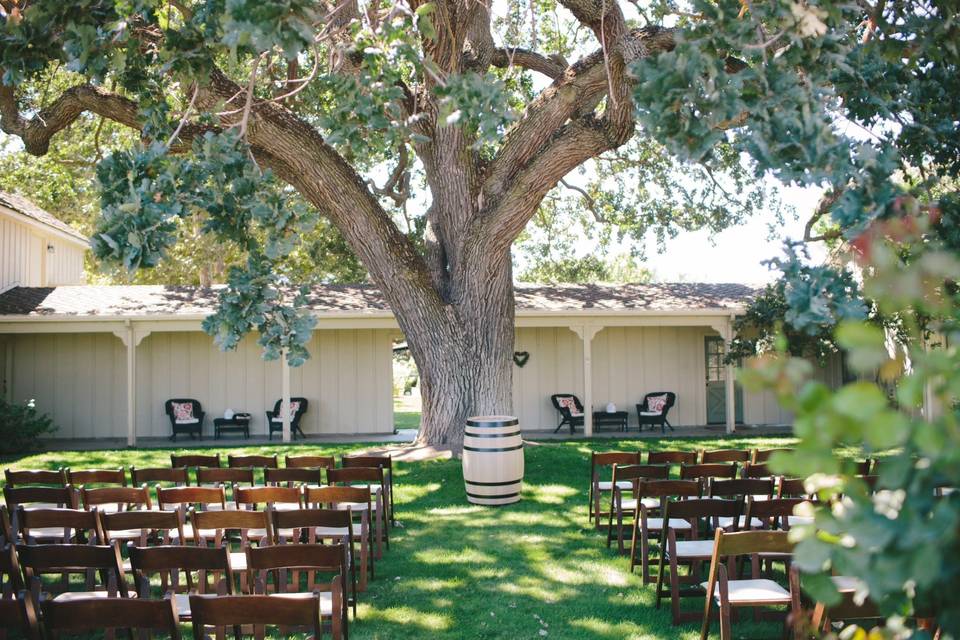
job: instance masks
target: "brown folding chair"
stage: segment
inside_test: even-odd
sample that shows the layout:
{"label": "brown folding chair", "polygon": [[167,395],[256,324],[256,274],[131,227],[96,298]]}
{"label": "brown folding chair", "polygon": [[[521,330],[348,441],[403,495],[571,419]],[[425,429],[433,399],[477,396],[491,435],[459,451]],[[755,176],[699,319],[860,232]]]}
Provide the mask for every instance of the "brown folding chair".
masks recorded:
{"label": "brown folding chair", "polygon": [[175,454],[171,453],[171,467],[176,468],[182,467],[186,468],[193,467],[221,467],[220,454]]}
{"label": "brown folding chair", "polygon": [[372,512],[370,508],[372,496],[368,487],[349,487],[328,486],[324,487],[304,487],[304,503],[308,508],[337,510],[350,513],[352,518],[359,518],[359,543],[361,550],[361,570],[364,577],[367,572],[367,561],[369,558],[369,574],[372,579],[374,575],[374,560],[375,556],[371,531],[372,525],[370,516]]}
{"label": "brown folding chair", "polygon": [[278,468],[278,458],[276,454],[270,455],[236,455],[230,454],[228,457],[228,468]]}
{"label": "brown folding chair", "polygon": [[178,615],[181,620],[189,620],[191,616],[189,593],[208,593],[224,595],[234,594],[234,578],[227,549],[223,547],[211,548],[184,546],[170,546],[138,547],[130,543],[127,548],[139,597],[145,599],[152,597],[150,576],[160,575],[160,594],[172,593]]}
{"label": "brown folding chair", "polygon": [[[15,542],[15,537],[21,528],[17,518],[18,507],[23,507],[27,510],[37,509],[66,508],[74,509],[78,507],[78,500],[77,493],[70,485],[60,487],[30,486],[13,487],[9,486],[4,487],[4,496],[11,520],[10,528],[11,542]],[[54,542],[62,536],[59,532],[52,532],[52,539],[45,539],[35,533],[38,542]]]}
{"label": "brown folding chair", "polygon": [[331,469],[336,467],[335,456],[309,455],[292,456],[288,455],[285,458],[285,467],[290,468],[314,468]]}
{"label": "brown folding chair", "polygon": [[32,599],[26,597],[23,592],[22,575],[13,543],[0,546],[0,618],[3,622],[0,626],[0,639],[5,639],[9,631],[20,631],[24,637],[36,637],[37,619]]}
{"label": "brown folding chair", "polygon": [[708,580],[700,585],[706,590],[700,640],[708,640],[712,608],[715,604],[719,607],[721,640],[732,639],[731,622],[731,612],[734,607],[787,606],[791,609],[787,620],[800,616],[800,595],[798,574],[793,567],[789,572],[789,590],[774,581],[756,577],[749,579],[731,579],[737,557],[764,553],[791,554],[794,546],[788,539],[788,533],[779,531],[749,531],[728,533],[719,528],[715,531],[714,544]]}
{"label": "brown folding chair", "polygon": [[114,598],[84,599],[60,602],[56,601],[45,602],[42,606],[43,626],[49,638],[59,638],[65,632],[77,634],[105,629],[127,629],[132,640],[134,631],[139,632],[137,638],[152,638],[150,631],[160,630],[174,640],[180,640],[179,619],[173,599],[168,596],[161,600],[125,598]]}
{"label": "brown folding chair", "polygon": [[[303,542],[313,544],[327,540],[347,545],[349,552],[348,557],[351,576],[351,601],[356,617],[356,594],[358,590],[356,574],[356,547],[353,529],[353,518],[350,510],[318,509],[300,509],[291,511],[271,511],[275,545],[279,544]],[[361,577],[359,591],[365,591],[367,586],[368,550],[366,545],[361,544],[360,549]],[[285,536],[280,532],[290,532],[290,536]]]}
{"label": "brown folding chair", "polygon": [[97,508],[98,510],[110,513],[138,509],[148,510],[153,508],[153,503],[151,499],[149,490],[145,484],[141,487],[103,487],[90,489],[85,486],[81,488],[81,497],[84,508],[89,509]]}
{"label": "brown folding chair", "polygon": [[757,500],[751,496],[747,498],[746,515],[746,520],[751,523],[758,522],[761,526],[757,528],[771,530],[776,529],[789,530],[790,526],[789,517],[793,515],[794,509],[799,505],[810,501],[803,498],[777,498],[766,500]]}
{"label": "brown folding chair", "polygon": [[312,468],[308,467],[301,468],[282,468],[278,469],[268,468],[264,468],[264,476],[265,484],[275,486],[281,486],[294,487],[300,484],[319,486],[323,484],[323,472],[321,468],[317,467]]}
{"label": "brown folding chair", "polygon": [[216,468],[200,467],[196,469],[197,479],[197,486],[203,487],[216,486],[223,486],[227,494],[227,509],[235,508],[233,489],[239,486],[254,487],[254,470],[250,468]]}
{"label": "brown folding chair", "polygon": [[279,510],[289,510],[302,508],[302,493],[299,487],[280,486],[246,487],[236,486],[234,490],[234,496],[237,509],[256,510],[261,507]]}
{"label": "brown folding chair", "polygon": [[781,498],[787,498],[808,497],[809,495],[805,487],[805,480],[800,478],[791,478],[781,477],[777,483],[776,497]]}
{"label": "brown folding chair", "polygon": [[235,640],[241,640],[241,625],[255,625],[257,638],[263,638],[263,626],[270,625],[307,627],[312,629],[312,638],[322,638],[321,604],[319,594],[305,594],[301,598],[280,598],[268,595],[221,596],[190,595],[190,607],[193,614],[193,633],[195,638],[207,638],[207,627],[233,627]]}
{"label": "brown folding chair", "polygon": [[[85,598],[128,597],[127,585],[118,545],[43,544],[39,545],[21,545],[16,545],[16,553],[25,578],[26,586],[34,600],[35,606],[48,600],[63,601]],[[42,585],[41,575],[60,574],[61,591],[54,596],[41,592],[53,583]],[[84,574],[84,591],[70,591],[70,574]],[[97,584],[96,576],[100,576],[100,585]]]}
{"label": "brown folding chair", "polygon": [[734,462],[742,464],[750,461],[752,452],[750,450],[728,449],[721,449],[717,450],[705,450],[701,451],[700,462],[705,464],[727,462]]}
{"label": "brown folding chair", "polygon": [[[383,471],[386,484],[387,498],[384,502],[386,510],[389,515],[389,521],[391,526],[396,526],[396,521],[394,509],[394,484],[393,479],[394,471],[392,455],[367,455],[361,455],[343,456],[341,460],[341,466],[344,468],[361,467],[380,467]],[[376,491],[376,485],[371,485],[371,490]]]}
{"label": "brown folding chair", "polygon": [[39,485],[43,486],[62,487],[68,484],[65,468],[61,468],[54,470],[41,469],[21,470],[5,469],[5,484],[10,487],[31,486],[35,486]]}
{"label": "brown folding chair", "polygon": [[[773,496],[775,483],[772,478],[748,478],[746,479],[712,479],[708,484],[708,497],[713,498],[721,498],[725,499],[736,498],[745,499],[752,496],[755,500],[768,500]],[[741,514],[738,520],[728,517],[718,517],[712,526],[732,530],[744,530],[758,528],[762,528],[763,524],[761,520],[754,520],[748,527],[745,513]]]}
{"label": "brown folding chair", "polygon": [[[163,510],[173,509],[180,512],[180,516],[183,522],[183,537],[173,542],[180,543],[185,540],[194,540],[194,525],[187,522],[188,508],[192,507],[198,511],[205,510],[226,510],[226,500],[223,486],[211,487],[166,487],[156,486],[158,509]],[[214,531],[200,532],[205,537],[214,536]]]}
{"label": "brown folding chair", "polygon": [[16,539],[10,515],[6,505],[0,505],[0,546],[16,543]]}
{"label": "brown folding chair", "polygon": [[[669,474],[669,465],[622,465],[614,463],[612,471],[611,494],[611,502],[608,514],[607,539],[607,547],[610,548],[614,535],[613,521],[616,517],[616,537],[619,553],[625,553],[623,530],[624,517],[627,513],[632,517],[635,512],[639,499],[637,492],[639,481],[647,479],[666,479]],[[660,507],[660,500],[652,499],[647,502],[647,508],[656,509]],[[620,488],[625,483],[630,483],[628,498],[623,496],[625,490]]]}
{"label": "brown folding chair", "polygon": [[[369,507],[373,509],[372,516],[377,558],[382,558],[382,543],[389,551],[389,530],[386,526],[384,499],[387,494],[383,467],[352,467],[351,468],[327,469],[327,477],[330,485],[359,486],[364,487],[370,490],[372,499]],[[351,508],[355,511],[363,507],[359,505]],[[378,491],[374,486],[380,486]]]}
{"label": "brown folding chair", "polygon": [[229,554],[232,571],[240,576],[240,592],[249,592],[249,587],[245,549],[254,543],[261,546],[266,546],[272,544],[273,536],[270,515],[264,511],[240,510],[210,511],[199,511],[191,510],[190,517],[194,532],[194,543],[199,547],[227,547]]}
{"label": "brown folding chair", "polygon": [[[700,586],[681,588],[682,584],[700,583],[700,565],[712,559],[714,543],[712,539],[697,539],[698,526],[694,526],[689,540],[677,540],[677,529],[669,526],[663,551],[660,555],[656,589],[656,609],[660,608],[662,597],[669,595],[671,599],[672,621],[674,625],[699,618],[700,612],[682,612],[680,606],[681,598],[692,596],[704,597]],[[697,524],[704,520],[711,522],[719,518],[728,518],[736,522],[744,508],[742,499],[731,500],[713,499],[690,499],[677,501],[668,501],[664,510],[664,517],[669,521],[675,519]],[[688,576],[682,577],[678,574],[680,564],[688,565],[690,570]],[[669,574],[669,587],[664,587]]]}
{"label": "brown folding chair", "polygon": [[750,462],[754,464],[764,463],[768,462],[772,455],[776,453],[790,453],[795,450],[791,448],[775,448],[773,449],[769,449],[763,450],[759,449],[755,449],[752,454]]}
{"label": "brown folding chair", "polygon": [[99,520],[100,540],[101,544],[108,544],[114,541],[125,542],[132,541],[140,547],[177,544],[184,540],[184,522],[181,513],[176,510],[132,510],[113,513],[97,512]]}
{"label": "brown folding chair", "polygon": [[[588,494],[588,522],[593,523],[598,530],[601,526],[600,519],[610,515],[606,512],[601,511],[601,501],[602,493],[612,491],[613,485],[612,480],[600,480],[601,470],[606,467],[611,467],[611,474],[613,465],[639,465],[641,460],[641,452],[591,452],[591,467],[590,482]],[[621,482],[620,489],[624,491],[632,489],[632,483],[626,480]]]}
{"label": "brown folding chair", "polygon": [[647,457],[647,464],[664,464],[671,465],[675,464],[686,465],[697,464],[698,453],[695,451],[649,451]]}
{"label": "brown folding chair", "polygon": [[123,468],[115,469],[73,470],[68,468],[66,471],[68,483],[76,487],[87,486],[100,486],[123,487],[127,486],[126,472]]}
{"label": "brown folding chair", "polygon": [[772,478],[776,476],[769,470],[767,463],[755,463],[751,462],[744,465],[742,470],[741,477],[745,479],[752,478]]}
{"label": "brown folding chair", "polygon": [[840,621],[845,622],[860,621],[870,619],[882,620],[882,615],[875,603],[869,599],[859,603],[855,597],[859,581],[855,578],[848,576],[832,576],[831,578],[840,596],[840,601],[836,604],[828,606],[820,602],[815,604],[812,616],[812,628],[815,634],[828,634],[831,630],[831,623]]}
{"label": "brown folding chair", "polygon": [[[638,499],[633,518],[630,554],[630,568],[631,574],[636,566],[637,552],[639,546],[643,583],[648,584],[654,582],[650,575],[649,569],[651,548],[650,537],[659,539],[661,547],[658,551],[661,555],[665,529],[670,528],[681,531],[687,536],[691,535],[695,523],[675,518],[668,521],[661,517],[649,517],[648,500],[657,500],[661,515],[669,499],[700,498],[702,489],[700,483],[693,480],[662,480],[645,480],[638,482],[637,491]],[[658,555],[654,560],[660,560]]]}
{"label": "brown folding chair", "polygon": [[131,482],[132,486],[141,486],[145,484],[153,485],[161,483],[165,483],[168,486],[187,486],[189,483],[189,475],[186,467],[163,468],[138,468],[130,466]]}
{"label": "brown folding chair", "polygon": [[18,508],[16,520],[19,526],[19,540],[25,544],[97,544],[99,537],[99,531],[96,512],[79,509],[25,509],[21,504]]}
{"label": "brown folding chair", "polygon": [[[288,599],[292,596],[296,599],[300,594],[300,572],[307,572],[307,591],[319,597],[321,618],[330,618],[332,638],[345,638],[348,634],[348,585],[347,581],[348,547],[343,544],[320,545],[316,544],[299,544],[247,549],[248,563],[252,572],[256,575],[256,590],[258,594],[269,594],[272,586],[272,592],[277,599]],[[332,575],[329,581],[317,581],[317,574]],[[273,582],[268,582],[268,574],[272,574]]]}

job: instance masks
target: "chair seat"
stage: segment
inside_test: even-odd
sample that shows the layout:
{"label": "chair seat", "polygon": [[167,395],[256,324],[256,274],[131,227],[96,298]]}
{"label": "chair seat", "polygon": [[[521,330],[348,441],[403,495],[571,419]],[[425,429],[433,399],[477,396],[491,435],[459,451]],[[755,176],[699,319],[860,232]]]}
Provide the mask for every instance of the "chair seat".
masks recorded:
{"label": "chair seat", "polygon": [[315,527],[314,532],[317,537],[338,537],[347,536],[351,533],[348,527]]}
{"label": "chair seat", "polygon": [[[613,486],[612,481],[599,481],[598,484],[598,489],[601,491],[611,491]],[[622,490],[628,490],[632,488],[632,483],[629,481],[617,481],[617,487]]]}
{"label": "chair seat", "polygon": [[192,418],[188,419],[178,419],[174,422],[179,425],[185,425],[198,424],[199,420],[196,418]]}
{"label": "chair seat", "polygon": [[[216,529],[201,529],[199,531],[200,537],[210,540],[216,537]],[[192,541],[194,538],[194,531],[192,525],[188,524],[183,525],[184,536],[185,540]],[[169,531],[171,542],[179,541],[179,530],[173,529]]]}
{"label": "chair seat", "polygon": [[[687,530],[692,529],[690,524],[687,520],[671,518],[669,521],[669,527],[674,529]],[[663,527],[663,518],[654,517],[654,518],[646,518],[647,528],[653,530],[661,530]]]}
{"label": "chair seat", "polygon": [[[113,597],[120,597],[119,593],[112,596],[106,590],[101,591],[88,591],[66,592],[59,594],[52,599],[56,602],[69,602],[81,600],[98,599]],[[130,598],[137,597],[135,593],[128,593]]]}
{"label": "chair seat", "polygon": [[[790,592],[774,581],[767,579],[747,579],[745,580],[732,580],[728,581],[729,600],[731,604],[747,604],[751,603],[774,604],[789,604],[791,600]],[[719,585],[717,583],[713,596],[718,603],[720,599]],[[700,585],[706,590],[709,586],[709,582],[704,582]]]}
{"label": "chair seat", "polygon": [[247,562],[247,557],[245,552],[236,552],[232,551],[229,552],[231,569],[234,571],[246,571],[248,567]]}
{"label": "chair seat", "polygon": [[[661,504],[659,499],[653,498],[641,498],[640,503],[647,509],[658,509]],[[621,500],[621,505],[624,510],[635,510],[637,507],[637,499],[631,498]]]}
{"label": "chair seat", "polygon": [[140,540],[142,532],[142,529],[127,529],[125,530],[112,530],[105,532],[105,533],[110,541],[116,540],[119,541],[123,541]]}
{"label": "chair seat", "polygon": [[35,540],[53,540],[62,541],[66,533],[67,539],[72,539],[77,532],[73,529],[66,529],[63,527],[37,527],[29,529],[29,537]]}
{"label": "chair seat", "polygon": [[[320,606],[320,613],[324,616],[330,616],[333,612],[333,600],[331,592],[319,592]],[[271,597],[293,599],[309,599],[317,596],[311,592],[292,592],[290,593],[280,593],[270,594]]]}
{"label": "chair seat", "polygon": [[[717,518],[717,523],[720,528],[725,529],[731,528],[734,523],[734,518],[727,516]],[[762,520],[755,518],[751,518],[750,524],[750,528],[761,528],[765,525]],[[746,527],[746,515],[742,515],[738,517],[737,526],[740,530]]]}
{"label": "chair seat", "polygon": [[831,578],[837,591],[841,593],[850,593],[855,592],[860,582],[857,578],[850,576],[832,576]]}
{"label": "chair seat", "polygon": [[[266,529],[260,528],[252,528],[247,530],[247,537],[251,540],[258,540],[267,536],[267,532]],[[294,528],[285,528],[280,530],[276,533],[282,538],[289,539],[294,536]]]}
{"label": "chair seat", "polygon": [[[349,509],[354,512],[360,512],[367,511],[368,505],[365,503],[341,503],[334,506],[334,509],[339,510],[345,510]],[[370,509],[375,512],[377,510],[377,506],[375,502],[370,503]]]}
{"label": "chair seat", "polygon": [[640,414],[641,416],[650,417],[658,417],[662,415],[662,412],[641,411]]}
{"label": "chair seat", "polygon": [[686,541],[682,540],[676,542],[676,555],[677,559],[690,558],[702,558],[707,559],[712,557],[714,546],[713,540],[696,540]]}
{"label": "chair seat", "polygon": [[787,520],[788,526],[792,527],[799,525],[808,525],[813,524],[815,518],[808,516],[795,516],[791,515],[787,516]]}

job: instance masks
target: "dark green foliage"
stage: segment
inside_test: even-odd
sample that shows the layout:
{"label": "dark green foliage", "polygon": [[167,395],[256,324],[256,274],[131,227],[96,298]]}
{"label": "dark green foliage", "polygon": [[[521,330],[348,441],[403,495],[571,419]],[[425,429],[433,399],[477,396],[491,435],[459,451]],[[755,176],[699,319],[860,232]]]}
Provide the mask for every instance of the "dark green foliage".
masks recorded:
{"label": "dark green foliage", "polygon": [[32,400],[22,404],[10,402],[0,398],[0,454],[9,454],[26,452],[36,448],[41,444],[39,438],[55,432],[57,428],[50,417],[45,414],[40,414],[35,407]]}

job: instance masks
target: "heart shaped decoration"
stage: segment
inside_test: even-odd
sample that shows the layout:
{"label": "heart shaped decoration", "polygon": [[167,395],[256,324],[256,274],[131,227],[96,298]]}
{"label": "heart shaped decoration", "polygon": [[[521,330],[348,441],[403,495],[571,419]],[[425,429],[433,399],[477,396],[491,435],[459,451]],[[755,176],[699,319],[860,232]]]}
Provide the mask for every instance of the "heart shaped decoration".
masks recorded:
{"label": "heart shaped decoration", "polygon": [[527,363],[530,357],[530,353],[526,351],[520,352],[514,352],[513,356],[513,360],[517,366],[522,367]]}

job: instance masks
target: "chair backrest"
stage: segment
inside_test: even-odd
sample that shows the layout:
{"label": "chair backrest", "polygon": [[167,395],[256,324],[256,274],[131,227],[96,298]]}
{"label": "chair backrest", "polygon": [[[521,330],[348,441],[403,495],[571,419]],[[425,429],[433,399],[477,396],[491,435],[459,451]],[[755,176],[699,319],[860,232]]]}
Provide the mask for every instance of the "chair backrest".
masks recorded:
{"label": "chair backrest", "polygon": [[209,467],[198,467],[196,471],[198,485],[214,485],[222,483],[228,486],[235,484],[252,486],[254,482],[254,472],[252,468],[231,468]]}
{"label": "chair backrest", "polygon": [[152,502],[148,488],[144,485],[140,487],[104,487],[88,489],[87,487],[81,487],[81,495],[83,504],[86,509],[106,505],[117,505],[117,510],[129,510],[134,507],[141,509],[152,509]]}
{"label": "chair backrest", "polygon": [[673,497],[682,498],[699,498],[701,494],[701,486],[699,482],[695,480],[652,480],[648,479],[640,482],[638,486],[638,495],[642,497],[667,498]]}
{"label": "chair backrest", "polygon": [[131,482],[132,486],[140,486],[144,484],[165,483],[175,486],[186,486],[189,482],[189,475],[186,467],[159,468],[138,468],[130,466]]}
{"label": "chair backrest", "polygon": [[721,449],[717,450],[703,450],[701,453],[701,463],[735,462],[744,463],[749,462],[752,454],[751,450],[727,449]]}
{"label": "chair backrest", "polygon": [[320,485],[323,484],[323,470],[319,467],[296,467],[279,469],[267,468],[264,469],[265,484],[278,486],[286,484],[286,486],[294,486],[298,484]]}
{"label": "chair backrest", "polygon": [[[102,585],[108,594],[128,597],[127,585],[121,560],[119,546],[115,544],[106,545],[50,544],[31,545],[17,544],[16,549],[19,563],[23,571],[24,577],[35,597],[39,599],[41,587],[40,576],[47,574],[64,574],[81,573],[86,575],[84,591],[95,591],[95,576],[100,575],[103,580]],[[68,587],[69,581],[62,581],[61,584]]]}
{"label": "chair backrest", "polygon": [[180,639],[179,619],[173,599],[168,596],[161,600],[125,598],[94,598],[44,602],[42,606],[44,628],[51,637],[60,638],[63,632],[83,633],[108,628],[120,628],[132,631],[145,632],[149,630],[160,630],[175,640]]}
{"label": "chair backrest", "polygon": [[[194,541],[197,546],[206,546],[212,543],[215,547],[219,547],[230,540],[225,540],[225,534],[232,531],[238,532],[241,547],[247,546],[251,541],[260,544],[272,544],[273,538],[269,514],[265,511],[237,510],[230,509],[221,511],[191,511],[190,515],[194,536]],[[214,531],[214,538],[209,540],[206,536],[209,531]]]}
{"label": "chair backrest", "polygon": [[[348,546],[344,544],[308,544],[263,546],[258,548],[250,547],[246,549],[248,569],[254,573],[257,593],[265,593],[272,586],[274,591],[279,593],[300,591],[298,571],[308,572],[308,590],[314,591],[316,573],[334,574],[329,582],[332,591],[338,584],[341,595],[347,593],[346,584],[349,563]],[[293,571],[292,582],[286,579],[291,570]],[[274,578],[272,583],[267,580],[268,574],[272,574]]]}
{"label": "chair backrest", "polygon": [[[559,411],[565,418],[569,418],[575,415],[578,416],[583,415],[584,409],[581,401],[576,395],[568,393],[551,394],[551,402],[557,411]],[[571,402],[575,408],[575,411],[571,409],[570,404]]]}
{"label": "chair backrest", "polygon": [[285,458],[285,466],[288,468],[322,468],[324,469],[335,468],[336,465],[334,456],[307,455],[293,456],[287,455]]}
{"label": "chair backrest", "polygon": [[[234,581],[228,553],[226,547],[209,547],[170,545],[147,547],[140,547],[130,543],[127,547],[132,571],[141,597],[148,597],[150,588],[150,575],[161,575],[161,591],[165,592],[170,589],[176,592],[196,591],[202,593],[232,594]],[[185,579],[185,585],[181,586],[179,579],[182,574]]]}
{"label": "chair backrest", "polygon": [[647,464],[685,464],[687,465],[696,464],[697,460],[697,452],[693,451],[649,451],[647,455]]}
{"label": "chair backrest", "polygon": [[386,475],[392,475],[393,465],[393,458],[389,455],[354,455],[350,456],[342,456],[341,461],[342,468],[363,467],[379,467],[385,470]]}
{"label": "chair backrest", "polygon": [[63,467],[55,470],[40,469],[28,470],[15,470],[7,468],[4,473],[5,475],[6,486],[14,487],[34,485],[65,486],[67,483],[66,471]]}
{"label": "chair backrest", "polygon": [[781,477],[777,483],[777,489],[776,494],[778,498],[797,498],[804,497],[809,495],[805,486],[805,480],[801,478],[791,478]]}
{"label": "chair backrest", "polygon": [[777,498],[766,500],[757,500],[752,497],[747,498],[746,514],[747,522],[751,522],[755,519],[762,521],[765,529],[787,528],[787,518],[792,515],[795,507],[800,504],[809,501],[802,498]]}
{"label": "chair backrest", "polygon": [[789,453],[795,451],[791,448],[774,448],[772,449],[754,449],[751,459],[751,462],[756,464],[759,463],[766,463],[774,453]]}
{"label": "chair backrest", "polygon": [[373,483],[384,484],[384,472],[382,468],[378,467],[351,467],[349,468],[327,469],[327,480],[332,485],[339,483],[347,484],[362,483],[366,484]]}
{"label": "chair backrest", "polygon": [[221,467],[220,453],[214,454],[177,454],[171,453],[171,467],[175,468],[184,467]]}
{"label": "chair backrest", "polygon": [[238,508],[253,510],[258,508],[258,506],[271,507],[276,504],[292,505],[301,506],[301,492],[299,488],[295,487],[268,486],[262,487],[238,487],[234,488],[234,498]]}
{"label": "chair backrest", "polygon": [[158,508],[163,509],[170,507],[176,507],[185,513],[186,507],[191,506],[203,508],[211,505],[216,508],[225,509],[227,505],[223,486],[211,487],[166,487],[156,486]]}
{"label": "chair backrest", "polygon": [[18,524],[20,537],[22,541],[28,544],[38,543],[32,532],[47,529],[43,533],[44,540],[50,542],[53,537],[49,534],[49,529],[57,529],[60,534],[58,542],[64,544],[87,544],[96,543],[99,538],[99,528],[95,511],[80,509],[57,508],[49,509],[29,509],[19,506],[16,520]]}
{"label": "chair backrest", "polygon": [[320,602],[318,596],[298,598],[279,598],[263,595],[222,596],[198,595],[190,595],[190,604],[194,638],[207,638],[206,627],[236,627],[240,625],[261,625],[304,626],[311,627],[314,638],[321,638],[323,630],[320,615]]}
{"label": "chair backrest", "polygon": [[[161,544],[168,545],[174,540],[184,541],[183,514],[176,510],[151,510],[122,511],[114,513],[98,512],[101,543],[109,543],[114,540],[114,532],[127,532],[139,530],[141,534],[136,546],[145,546]],[[128,540],[128,536],[124,535],[121,539]],[[173,535],[174,530],[177,535]]]}
{"label": "chair backrest", "polygon": [[732,518],[735,527],[743,509],[743,500],[738,500],[692,498],[687,500],[667,501],[664,510],[664,518],[667,523],[671,519],[680,519],[691,520],[697,518],[713,518],[728,517]]}
{"label": "chair backrest", "polygon": [[612,481],[616,487],[616,483],[623,481],[634,481],[634,488],[636,488],[637,482],[644,479],[667,479],[669,476],[669,466],[665,465],[634,464],[630,465],[625,465],[613,464]]}
{"label": "chair backrest", "polygon": [[680,479],[697,479],[705,481],[711,478],[732,479],[736,477],[737,467],[737,463],[702,463],[700,464],[682,464],[680,468]]}
{"label": "chair backrest", "polygon": [[641,404],[644,411],[649,411],[649,407],[648,402],[651,397],[662,396],[666,396],[666,402],[663,407],[661,413],[666,415],[675,403],[676,401],[676,393],[668,391],[659,391],[657,392],[652,392],[645,394]]}
{"label": "chair backrest", "polygon": [[708,484],[708,495],[712,497],[735,497],[758,496],[772,497],[774,490],[774,480],[769,478],[749,478],[747,479],[712,479]]}
{"label": "chair backrest", "polygon": [[12,511],[19,505],[27,505],[40,503],[75,509],[78,505],[77,494],[71,485],[60,487],[22,486],[18,487],[8,486],[4,487],[4,496],[7,507]]}
{"label": "chair backrest", "polygon": [[591,457],[591,478],[596,479],[600,467],[616,465],[639,465],[641,462],[641,451],[627,452],[615,451],[617,452],[592,452]]}
{"label": "chair backrest", "polygon": [[715,557],[729,557],[752,554],[767,553],[791,553],[794,545],[788,538],[787,532],[773,531],[749,531],[726,533],[722,528],[718,528],[715,534],[715,547],[714,551]]}
{"label": "chair backrest", "polygon": [[107,469],[77,470],[67,469],[67,476],[69,484],[78,487],[83,486],[104,485],[124,487],[127,485],[126,472],[122,467],[118,469]]}
{"label": "chair backrest", "polygon": [[276,454],[270,455],[236,455],[230,454],[228,457],[228,468],[278,468],[278,458]]}
{"label": "chair backrest", "polygon": [[310,509],[284,510],[271,510],[270,513],[275,542],[280,544],[281,530],[293,530],[292,540],[299,540],[302,532],[306,532],[306,540],[311,543],[317,542],[317,528],[328,529],[346,529],[349,540],[353,541],[353,519],[349,510],[323,509]]}
{"label": "chair backrest", "polygon": [[340,505],[365,504],[369,510],[372,494],[369,487],[326,486],[324,487],[304,487],[304,502],[307,506],[334,507]]}
{"label": "chair backrest", "polygon": [[772,473],[766,463],[756,463],[753,462],[744,464],[742,471],[742,478],[768,478],[773,477]]}

